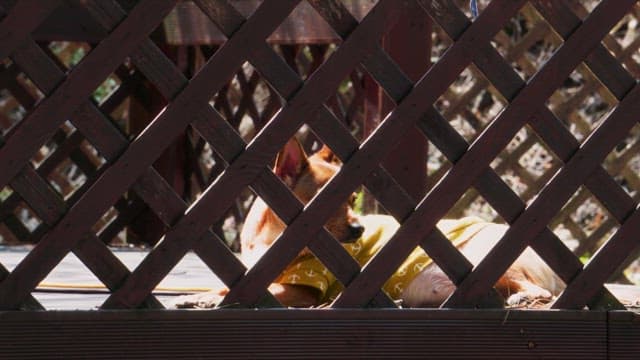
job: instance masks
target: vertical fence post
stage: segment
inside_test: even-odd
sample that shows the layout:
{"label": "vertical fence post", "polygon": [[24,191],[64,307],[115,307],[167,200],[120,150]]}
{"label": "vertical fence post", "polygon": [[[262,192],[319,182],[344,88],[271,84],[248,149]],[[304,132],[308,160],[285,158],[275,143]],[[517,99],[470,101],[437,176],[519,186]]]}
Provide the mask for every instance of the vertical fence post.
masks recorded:
{"label": "vertical fence post", "polygon": [[[154,163],[154,168],[180,196],[185,196],[185,190],[187,186],[186,172],[189,165],[186,158],[187,150],[187,138],[186,133],[177,138],[162,154]],[[132,97],[129,107],[129,134],[139,134],[168,103],[158,91],[143,79],[138,85],[138,98]],[[127,234],[127,242],[142,245],[155,245],[166,230],[165,225],[154,213],[151,209],[145,208],[129,224]],[[184,55],[188,48],[163,46],[164,53],[174,61],[182,71],[186,71],[188,67],[188,60]],[[130,196],[135,197],[135,193],[131,192]]]}
{"label": "vertical fence post", "polygon": [[[387,34],[383,39],[383,47],[398,64],[409,78],[415,82],[423,75],[430,65],[431,39],[432,26],[430,17],[426,14],[416,2],[411,2],[406,14]],[[417,200],[422,198],[425,194],[427,181],[427,157],[428,143],[418,129],[414,127],[390,153],[383,164],[406,191]],[[394,107],[390,100],[382,94],[380,89],[378,96],[379,114],[385,114]]]}

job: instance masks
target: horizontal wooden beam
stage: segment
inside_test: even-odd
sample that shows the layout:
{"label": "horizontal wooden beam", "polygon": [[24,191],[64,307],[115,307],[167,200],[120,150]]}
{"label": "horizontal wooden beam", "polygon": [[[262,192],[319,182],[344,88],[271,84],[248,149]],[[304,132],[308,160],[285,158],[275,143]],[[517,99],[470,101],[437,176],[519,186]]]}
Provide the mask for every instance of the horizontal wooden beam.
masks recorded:
{"label": "horizontal wooden beam", "polygon": [[400,310],[226,310],[204,311],[34,312],[0,312],[0,359],[23,359],[50,358],[52,354],[60,358],[232,358],[413,358],[558,358],[605,359],[610,352],[624,356],[640,353],[640,344],[632,339],[640,334],[640,315],[629,312],[567,311],[560,312],[528,311]]}

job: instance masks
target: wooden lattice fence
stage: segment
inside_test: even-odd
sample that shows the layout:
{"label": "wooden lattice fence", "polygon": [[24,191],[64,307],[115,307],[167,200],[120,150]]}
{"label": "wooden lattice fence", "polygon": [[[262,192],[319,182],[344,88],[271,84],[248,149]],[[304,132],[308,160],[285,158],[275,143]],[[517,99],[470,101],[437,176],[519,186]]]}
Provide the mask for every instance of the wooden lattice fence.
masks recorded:
{"label": "wooden lattice fence", "polygon": [[[555,25],[549,15],[550,9],[538,3],[531,3],[523,8],[507,30],[499,33],[494,41],[496,47],[522,78],[529,79],[548,59],[550,55],[562,42],[562,36],[556,27],[577,21],[579,17],[584,18],[588,13],[583,4],[576,2],[569,2],[564,10],[555,16],[560,16]],[[526,203],[533,199],[561,166],[563,162],[559,150],[555,144],[541,141],[534,128],[526,127],[506,148],[492,165],[496,171]],[[548,107],[579,141],[584,140],[600,122],[603,116],[618,103],[619,97],[603,84],[587,65],[581,64],[548,100]],[[475,66],[470,66],[463,75],[467,80],[449,89],[440,100],[439,110],[469,141],[474,139],[504,106],[504,97]],[[564,240],[573,239],[571,246],[577,256],[589,256],[595,252],[617,227],[618,223],[615,218],[586,187],[581,187],[567,204],[556,214],[549,227]],[[634,126],[627,138],[608,155],[603,164],[605,168],[636,202],[639,195],[637,139],[639,128]],[[630,30],[635,26],[638,6],[631,11],[602,42],[634,77],[638,77],[637,62],[638,40]],[[466,193],[450,212],[448,216],[457,217],[464,215],[483,213],[495,221],[504,221],[473,188]],[[440,153],[430,157],[433,168],[433,184],[451,167],[446,161],[434,162],[434,158],[444,158]],[[622,279],[618,273],[615,278]]]}
{"label": "wooden lattice fence", "polygon": [[[635,260],[640,232],[638,149],[640,94],[637,83],[639,38],[636,33],[640,7],[635,0],[571,1],[482,1],[480,17],[471,20],[453,1],[373,1],[356,17],[342,1],[290,0],[266,1],[249,15],[223,0],[195,0],[188,5],[223,36],[220,41],[175,48],[157,34],[178,2],[170,0],[112,1],[20,1],[0,1],[1,112],[0,183],[2,194],[0,233],[4,240],[37,244],[12,271],[0,264],[0,310],[44,309],[31,293],[68,253],[73,252],[110,291],[101,309],[163,309],[152,291],[189,250],[195,252],[230,290],[222,304],[269,307],[278,305],[266,288],[305,246],[309,248],[346,287],[331,308],[397,307],[380,287],[416,246],[421,246],[458,286],[444,308],[481,308],[496,281],[527,246],[531,246],[568,285],[550,307],[556,309],[624,310],[624,305],[604,284]],[[363,269],[322,226],[340,203],[361,186],[402,225],[393,238]],[[318,141],[329,145],[343,162],[343,168],[310,203],[303,205],[269,169],[276,152],[305,124],[311,131],[307,147]],[[231,216],[240,223],[248,194],[261,196],[288,226],[275,244],[252,268],[247,269],[229,249],[221,224]],[[418,81],[412,81],[381,46],[383,35],[409,11],[431,17],[435,27],[433,65]],[[460,216],[472,211],[511,226],[487,258],[474,268],[434,226],[445,216]],[[409,195],[383,164],[386,155],[417,127],[429,142],[429,185],[422,200]],[[137,268],[129,271],[107,246],[133,224],[144,210],[160,223],[159,241]],[[298,5],[316,12],[337,40],[293,45],[267,40]],[[61,13],[74,14],[86,40],[68,39],[76,44],[50,42],[42,28]],[[382,90],[393,105],[373,133],[366,130],[366,83]],[[189,149],[181,163],[189,165],[185,176],[168,176],[160,162],[173,146]],[[637,328],[616,323],[607,334],[638,334]],[[585,314],[589,321],[619,321],[626,313],[604,318]],[[633,337],[619,336],[617,347],[633,346]],[[585,267],[577,255],[594,254]],[[608,356],[615,353],[614,341],[607,343]],[[580,313],[564,312],[564,322]],[[577,240],[568,248],[565,236]],[[83,49],[79,63],[76,49]]]}
{"label": "wooden lattice fence", "polygon": [[[131,62],[125,62],[93,93],[93,98],[129,138],[135,137],[150,121],[152,117],[166,103]],[[245,63],[230,82],[222,87],[210,102],[239,133],[248,142],[283,104],[279,95],[271,89],[249,63]],[[163,28],[156,31],[163,40],[165,52],[186,76],[192,76],[226,39],[198,7],[190,2],[180,2],[165,20]],[[51,185],[66,199],[96,176],[96,169],[105,162],[90,144],[83,142],[80,151],[76,150],[81,137],[68,122],[35,156],[33,162],[41,175],[45,174]],[[191,130],[176,147],[165,153],[165,162],[157,161],[155,166],[180,195],[191,202],[224,170],[224,163],[197,132]],[[286,29],[277,30],[270,41],[274,48],[303,79],[313,72],[331,53],[338,38],[333,34],[314,33],[292,34]],[[143,243],[154,244],[161,235],[149,224],[143,224],[143,234],[123,231],[145,212],[146,204],[133,193],[124,196],[95,226],[99,238],[110,245],[137,244],[139,235],[144,235]],[[37,243],[46,232],[47,224],[25,203],[20,201],[19,195],[6,188],[2,196],[6,199],[3,209],[0,242],[4,244],[24,244]],[[7,61],[3,79],[2,116],[3,135],[9,132],[43,95],[35,85],[19,71],[17,65]],[[362,138],[365,97],[363,83],[363,71],[357,68],[327,103],[334,113],[347,124],[358,138]],[[84,34],[75,38],[64,32],[34,33],[50,57],[63,69],[71,69],[90,51],[91,45],[83,41],[95,41],[95,35]],[[249,201],[238,199],[238,203],[229,214],[232,225],[241,224]],[[243,14],[250,14],[259,4],[253,1],[238,3]],[[372,7],[370,3],[361,4],[354,2],[358,7],[352,8],[360,17]],[[305,12],[314,11],[307,4],[292,15],[315,19]],[[304,145],[311,151],[316,139],[310,131]],[[178,23],[188,20],[194,23],[181,32]],[[218,223],[214,228],[221,237],[224,231]],[[188,33],[191,28],[207,29],[199,33]],[[75,41],[59,41],[69,37]],[[166,167],[180,168],[177,172]],[[153,216],[145,221],[158,220]]]}
{"label": "wooden lattice fence", "polygon": [[[251,66],[246,64],[233,81],[221,89],[214,99],[215,107],[248,141],[282,105],[280,99]],[[104,161],[89,143],[83,142],[80,151],[75,147],[79,137],[68,124],[33,159],[38,170],[65,199],[96,175],[96,170]],[[471,141],[487,125],[504,106],[499,94],[472,65],[464,73],[459,84],[448,89],[438,102],[438,110]],[[615,96],[601,86],[585,65],[581,65],[561,88],[549,99],[550,107],[580,140],[591,132],[598,119],[616,103]],[[524,131],[500,157],[496,169],[526,202],[536,195],[562,163],[544,144]],[[550,226],[564,239],[574,239],[573,250],[579,256],[592,255],[618,224],[586,189],[581,188],[571,202],[560,211]],[[525,78],[529,78],[561,41],[531,4],[519,13],[517,27],[508,35],[503,30],[495,38],[500,50]],[[136,136],[148,122],[149,115],[140,112],[163,103],[162,99],[150,103],[144,87],[136,84],[144,79],[131,64],[125,64],[108,80],[117,85],[117,93],[107,94],[112,87],[104,86],[95,95],[98,102],[110,95],[102,106],[130,137]],[[194,74],[225,39],[222,35],[205,37],[217,29],[195,5],[187,2],[180,5],[164,22],[174,28],[182,17],[197,18],[192,28],[211,27],[201,34],[180,33],[165,30],[180,68],[187,74]],[[173,188],[184,198],[194,200],[224,168],[223,163],[196,132],[191,132],[182,162],[171,163],[184,168],[182,175],[191,180]],[[46,232],[47,225],[15,194],[9,195],[8,188],[2,196],[8,198],[3,207],[3,244],[36,243]],[[357,69],[343,87],[328,103],[333,112],[347,124],[359,140],[366,134],[364,72]],[[6,133],[42,96],[37,87],[20,73],[15,64],[9,64],[5,73],[5,95],[2,102],[3,128]],[[336,38],[305,34],[299,45],[288,45],[282,35],[275,46],[288,64],[304,78],[314,71],[332,51]],[[145,210],[145,203],[132,194],[129,199],[121,199],[113,211],[106,214],[96,226],[101,241],[113,245],[135,242],[135,234],[122,231]],[[640,183],[638,176],[638,144],[632,140],[638,130],[633,129],[630,140],[605,159],[605,167],[636,200]],[[639,70],[632,56],[639,45],[636,40],[633,13],[618,24],[620,44],[610,33],[604,40],[614,55],[636,77]],[[46,50],[67,69],[73,66],[91,49],[86,42],[50,42]],[[471,189],[448,213],[449,218],[478,213],[493,221],[504,221]],[[450,167],[445,157],[433,146],[429,161],[431,184],[435,184]],[[239,202],[229,214],[227,241],[233,241],[249,200]],[[439,27],[434,34],[434,62],[441,56],[442,49],[451,45],[448,37]],[[571,11],[583,18],[589,13],[580,3],[570,2]],[[371,7],[372,3],[350,8],[360,17]],[[156,231],[147,234],[145,241],[152,244],[163,234]],[[247,2],[241,10],[248,14],[257,5]],[[222,223],[214,227],[220,236],[225,236]],[[307,141],[307,148],[311,148],[314,141]],[[56,156],[48,154],[61,149]],[[133,105],[147,102],[143,107]],[[177,46],[188,42],[190,46]]]}

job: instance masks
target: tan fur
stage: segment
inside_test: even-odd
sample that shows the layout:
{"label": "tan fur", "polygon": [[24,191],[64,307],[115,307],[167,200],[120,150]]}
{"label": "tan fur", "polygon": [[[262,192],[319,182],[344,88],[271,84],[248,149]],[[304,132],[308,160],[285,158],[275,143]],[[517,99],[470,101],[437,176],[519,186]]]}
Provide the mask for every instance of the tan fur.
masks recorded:
{"label": "tan fur", "polygon": [[[290,172],[279,167],[290,166],[297,170],[295,176],[287,175],[287,181],[294,193],[302,203],[307,203],[330,178],[339,170],[338,166],[330,162],[334,155],[326,147],[308,158],[296,141],[290,141],[278,156],[274,171],[280,174]],[[277,216],[260,198],[256,198],[247,215],[246,220],[240,235],[241,245],[241,257],[247,266],[252,266],[267,250],[285,228],[285,224]],[[338,241],[346,242],[353,240],[352,231],[353,227],[358,226],[356,218],[352,213],[348,202],[341,205],[334,215],[327,222],[326,227]],[[287,156],[297,158],[301,155],[299,164],[293,164],[283,157]],[[297,154],[298,150],[302,154]]]}

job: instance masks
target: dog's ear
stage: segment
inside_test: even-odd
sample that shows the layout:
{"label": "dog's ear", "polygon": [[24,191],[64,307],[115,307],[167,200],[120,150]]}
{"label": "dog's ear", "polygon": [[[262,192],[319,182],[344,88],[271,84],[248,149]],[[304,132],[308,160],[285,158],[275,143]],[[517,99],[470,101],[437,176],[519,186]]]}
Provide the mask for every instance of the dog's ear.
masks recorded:
{"label": "dog's ear", "polygon": [[287,143],[283,149],[278,154],[275,162],[274,171],[278,177],[279,177],[289,186],[293,186],[293,185],[303,171],[308,165],[307,155],[299,142],[295,138],[291,138]]}
{"label": "dog's ear", "polygon": [[330,148],[325,144],[314,155],[327,162],[334,164],[340,164],[340,161]]}

